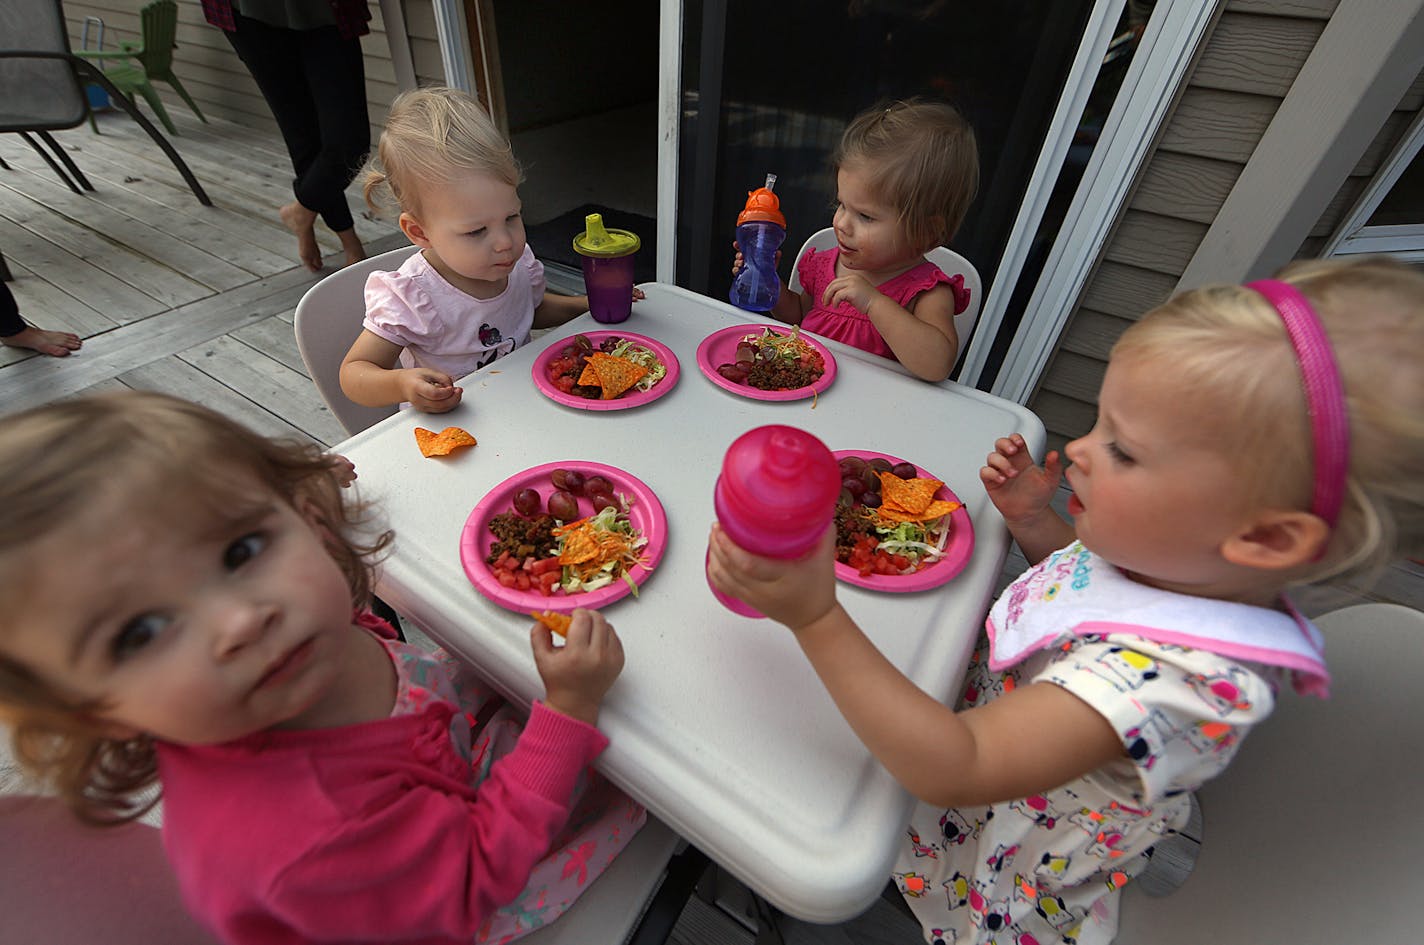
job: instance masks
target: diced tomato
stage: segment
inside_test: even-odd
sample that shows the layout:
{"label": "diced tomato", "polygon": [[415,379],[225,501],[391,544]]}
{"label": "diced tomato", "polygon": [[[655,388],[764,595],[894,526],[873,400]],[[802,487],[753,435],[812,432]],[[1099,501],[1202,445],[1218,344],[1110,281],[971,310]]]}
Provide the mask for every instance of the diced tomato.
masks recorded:
{"label": "diced tomato", "polygon": [[544,594],[550,594],[558,585],[562,577],[561,570],[547,571],[535,577],[536,586]]}
{"label": "diced tomato", "polygon": [[515,573],[501,568],[496,568],[493,573],[499,583],[504,587],[513,588],[515,585]]}
{"label": "diced tomato", "polygon": [[491,567],[496,570],[513,570],[513,559],[506,550],[498,557]]}
{"label": "diced tomato", "polygon": [[529,590],[531,586],[531,582],[529,574],[523,571],[515,571],[513,575],[515,582],[515,587],[519,590]]}
{"label": "diced tomato", "polygon": [[532,565],[529,569],[533,575],[542,576],[549,572],[560,573],[562,567],[556,555],[542,560],[534,561]]}
{"label": "diced tomato", "polygon": [[532,570],[536,560],[531,556],[526,556],[521,565],[521,570],[528,572]]}
{"label": "diced tomato", "polygon": [[565,393],[571,393],[575,385],[575,379],[569,375],[563,375],[551,380],[555,388]]}

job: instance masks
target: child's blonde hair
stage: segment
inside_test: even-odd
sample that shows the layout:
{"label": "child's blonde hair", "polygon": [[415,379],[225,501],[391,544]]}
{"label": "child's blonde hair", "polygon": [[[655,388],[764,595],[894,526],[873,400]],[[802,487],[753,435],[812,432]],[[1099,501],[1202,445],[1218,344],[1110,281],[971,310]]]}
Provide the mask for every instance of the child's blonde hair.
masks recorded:
{"label": "child's blonde hair", "polygon": [[514,187],[522,181],[522,172],[513,154],[511,145],[477,101],[464,92],[446,87],[428,87],[401,93],[392,103],[375,154],[364,169],[363,191],[366,202],[375,214],[393,217],[404,211],[419,215],[421,197],[428,185],[445,183],[471,173],[486,174]]}
{"label": "child's blonde hair", "polygon": [[958,230],[978,189],[979,161],[974,130],[957,110],[946,103],[912,99],[879,105],[858,115],[846,129],[831,161],[836,171],[847,166],[873,167],[872,192],[880,200],[898,209],[900,227],[910,245],[920,253],[949,242]]}
{"label": "child's blonde hair", "polygon": [[[1424,322],[1424,275],[1383,257],[1347,261],[1314,261],[1289,265],[1278,277],[1304,294],[1325,327],[1342,377],[1349,420],[1349,467],[1345,502],[1324,556],[1292,579],[1300,584],[1338,578],[1367,583],[1393,556],[1424,554]],[[1112,356],[1149,357],[1171,365],[1174,375],[1185,380],[1182,395],[1198,401],[1204,421],[1202,433],[1241,463],[1240,488],[1256,501],[1285,508],[1310,509],[1314,471],[1312,437],[1298,360],[1276,308],[1255,290],[1241,286],[1209,286],[1177,295],[1127,330],[1113,348]]]}
{"label": "child's blonde hair", "polygon": [[[29,561],[36,540],[94,511],[101,500],[121,496],[133,516],[211,515],[219,521],[250,511],[254,483],[320,520],[323,542],[347,578],[354,608],[367,608],[371,592],[370,565],[391,540],[390,532],[369,533],[367,507],[346,500],[330,458],[314,445],[268,439],[211,410],[162,394],[137,391],[75,399],[18,413],[0,420],[0,599],[19,601],[28,575],[37,567],[63,567],[63,562]],[[146,736],[120,741],[103,735],[88,715],[102,707],[76,704],[53,691],[32,670],[0,654],[0,717],[11,727],[15,756],[30,771],[51,784],[81,817],[94,822],[121,822],[140,815],[158,799],[135,800],[156,778],[155,748]],[[0,615],[0,650],[14,613]],[[127,524],[116,520],[111,527],[121,532]]]}

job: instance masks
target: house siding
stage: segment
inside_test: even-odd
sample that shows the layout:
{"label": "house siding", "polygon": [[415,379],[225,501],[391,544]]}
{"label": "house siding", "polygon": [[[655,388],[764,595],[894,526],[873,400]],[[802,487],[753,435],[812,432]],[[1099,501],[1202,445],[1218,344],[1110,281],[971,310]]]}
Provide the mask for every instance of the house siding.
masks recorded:
{"label": "house siding", "polygon": [[[179,9],[174,70],[205,114],[271,132],[276,132],[275,122],[254,81],[219,30],[205,22],[199,0],[178,0]],[[379,3],[371,2],[371,32],[362,38],[368,101],[374,140],[384,123],[388,108],[398,89]],[[121,41],[141,41],[138,11],[146,0],[96,0],[82,3],[71,0],[64,5],[73,48],[80,49],[84,18],[94,16],[104,21],[104,48],[116,48]],[[439,49],[431,0],[404,0],[406,26],[417,78],[423,84],[443,81],[444,71]],[[186,106],[164,82],[154,84],[168,109],[186,110]],[[91,25],[89,41],[92,47],[98,37]]]}
{"label": "house siding", "polygon": [[[1336,0],[1231,0],[1226,6],[1138,178],[1132,194],[1028,405],[1041,416],[1049,432],[1050,449],[1090,430],[1096,413],[1096,395],[1112,344],[1142,314],[1169,298],[1335,10]],[[1349,209],[1424,102],[1423,75],[1393,112],[1301,246],[1298,257],[1314,256]]]}

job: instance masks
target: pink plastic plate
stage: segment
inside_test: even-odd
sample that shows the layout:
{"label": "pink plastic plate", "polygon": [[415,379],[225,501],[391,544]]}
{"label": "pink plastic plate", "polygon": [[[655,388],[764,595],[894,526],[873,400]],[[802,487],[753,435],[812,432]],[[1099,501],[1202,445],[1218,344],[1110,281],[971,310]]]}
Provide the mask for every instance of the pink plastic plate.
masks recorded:
{"label": "pink plastic plate", "polygon": [[[706,337],[699,345],[696,353],[697,363],[702,372],[715,384],[733,393],[750,398],[769,401],[785,401],[803,399],[823,392],[831,385],[837,372],[836,360],[831,352],[817,340],[804,333],[799,336],[821,354],[825,367],[823,375],[816,383],[798,388],[782,390],[763,390],[726,379],[717,371],[718,365],[735,362],[737,346],[743,337],[749,334],[759,334],[768,326],[763,323],[734,326],[719,330]],[[774,329],[783,334],[788,334],[790,329]]]}
{"label": "pink plastic plate", "polygon": [[[635,567],[630,573],[635,583],[641,585],[660,561],[666,548],[668,523],[663,507],[654,493],[640,480],[623,470],[593,462],[571,460],[532,467],[507,479],[489,492],[472,510],[462,531],[460,542],[460,558],[467,576],[478,590],[495,603],[515,611],[546,610],[568,612],[578,607],[595,608],[618,600],[632,591],[621,577],[599,589],[567,595],[560,590],[547,597],[533,590],[522,591],[501,585],[485,560],[496,539],[486,526],[495,515],[513,511],[512,498],[521,489],[533,487],[545,501],[555,490],[549,475],[558,468],[605,476],[613,485],[615,494],[628,496],[631,501],[628,512],[632,526],[649,540],[644,549],[646,566]],[[594,514],[591,502],[587,497],[579,497],[580,516]]]}
{"label": "pink plastic plate", "polygon": [[671,391],[676,384],[680,373],[680,364],[671,349],[656,340],[631,332],[612,330],[599,330],[582,332],[593,344],[596,350],[602,341],[608,338],[621,338],[630,340],[654,352],[666,368],[666,375],[647,391],[631,389],[619,397],[609,400],[591,399],[564,392],[553,385],[548,376],[548,365],[570,341],[571,336],[559,339],[546,347],[536,359],[532,367],[532,377],[539,390],[556,402],[579,409],[596,411],[628,409],[648,403]]}
{"label": "pink plastic plate", "polygon": [[[942,585],[957,576],[969,561],[974,545],[972,522],[963,504],[950,514],[950,535],[942,558],[920,570],[908,575],[873,575],[862,577],[856,569],[837,561],[835,567],[837,577],[847,583],[873,590],[898,593],[920,591]],[[856,456],[863,459],[884,458],[894,465],[905,461],[890,455],[866,450],[840,450],[832,453],[838,461],[848,456]],[[961,501],[947,486],[942,486],[935,494],[934,498],[952,501]],[[940,478],[916,465],[917,474],[922,478]]]}

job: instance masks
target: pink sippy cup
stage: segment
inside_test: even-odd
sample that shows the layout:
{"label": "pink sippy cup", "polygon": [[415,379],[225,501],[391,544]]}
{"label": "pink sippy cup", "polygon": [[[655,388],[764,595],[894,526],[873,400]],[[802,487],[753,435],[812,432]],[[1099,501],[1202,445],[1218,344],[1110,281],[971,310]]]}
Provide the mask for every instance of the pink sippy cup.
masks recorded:
{"label": "pink sippy cup", "polygon": [[[724,532],[739,546],[758,555],[786,559],[797,558],[811,550],[832,522],[842,477],[835,457],[819,439],[800,429],[782,425],[769,425],[750,430],[731,443],[714,490],[714,512]],[[757,610],[712,588],[713,594],[731,611],[750,617],[763,617]]]}

